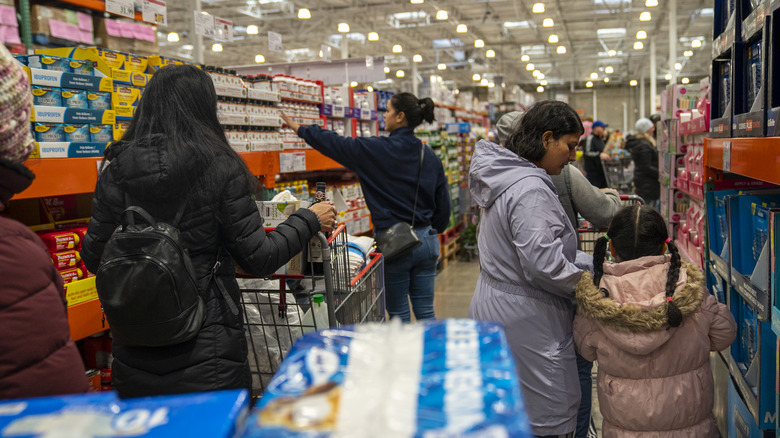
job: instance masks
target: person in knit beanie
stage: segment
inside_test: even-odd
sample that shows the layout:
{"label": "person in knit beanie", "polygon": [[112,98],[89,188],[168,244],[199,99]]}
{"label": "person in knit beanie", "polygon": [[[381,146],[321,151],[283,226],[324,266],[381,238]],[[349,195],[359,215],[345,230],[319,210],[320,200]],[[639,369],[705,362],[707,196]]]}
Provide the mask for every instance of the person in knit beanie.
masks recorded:
{"label": "person in knit beanie", "polygon": [[[49,253],[40,238],[22,223],[0,215],[0,292],[0,319],[3,323],[4,336],[0,337],[0,399],[23,398],[86,392],[87,383],[84,366],[77,348],[70,336],[67,313],[67,306],[62,279],[52,262]],[[4,210],[13,195],[21,192],[31,185],[34,174],[22,164],[29,156],[35,144],[30,134],[30,116],[32,108],[32,96],[28,79],[22,67],[0,43],[0,211]]]}

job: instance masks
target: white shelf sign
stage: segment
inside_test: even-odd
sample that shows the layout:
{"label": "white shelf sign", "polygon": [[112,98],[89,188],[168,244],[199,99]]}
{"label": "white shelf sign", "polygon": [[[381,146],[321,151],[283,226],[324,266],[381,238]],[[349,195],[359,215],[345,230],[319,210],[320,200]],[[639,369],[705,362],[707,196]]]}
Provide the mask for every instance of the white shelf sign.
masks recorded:
{"label": "white shelf sign", "polygon": [[322,57],[325,62],[332,62],[332,55],[331,46],[327,45],[322,45],[321,48]]}
{"label": "white shelf sign", "polygon": [[369,56],[371,55],[367,56],[366,57],[366,68],[371,69],[373,69],[374,64],[374,60],[373,56]]}
{"label": "white shelf sign", "polygon": [[143,21],[156,24],[163,26],[167,26],[168,22],[167,17],[167,6],[166,2],[159,0],[143,0],[143,5],[142,9]]}
{"label": "white shelf sign", "polygon": [[214,17],[208,13],[195,11],[194,14],[195,34],[207,37],[211,37],[213,38],[216,34],[215,26]]}
{"label": "white shelf sign", "polygon": [[280,173],[296,172],[305,171],[306,169],[306,157],[305,152],[282,153],[279,154],[280,164]]}
{"label": "white shelf sign", "polygon": [[723,141],[723,149],[722,153],[723,153],[722,159],[723,163],[722,168],[723,171],[730,172],[731,164],[731,141]]}
{"label": "white shelf sign", "polygon": [[282,51],[282,38],[281,34],[274,32],[268,31],[268,46],[269,50],[274,52],[281,53]]}
{"label": "white shelf sign", "polygon": [[105,8],[106,12],[112,13],[118,15],[130,18],[134,18],[134,0],[105,0]]}
{"label": "white shelf sign", "polygon": [[216,17],[214,18],[215,28],[215,39],[223,41],[233,41],[233,25],[232,21],[222,18]]}

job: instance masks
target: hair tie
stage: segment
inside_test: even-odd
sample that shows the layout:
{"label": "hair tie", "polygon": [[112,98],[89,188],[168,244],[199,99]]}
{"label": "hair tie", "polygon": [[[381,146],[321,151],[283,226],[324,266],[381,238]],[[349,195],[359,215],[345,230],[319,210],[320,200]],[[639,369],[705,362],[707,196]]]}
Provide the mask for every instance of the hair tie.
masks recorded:
{"label": "hair tie", "polygon": [[671,296],[667,297],[667,301],[670,302],[674,301],[673,300],[673,298],[674,297]]}
{"label": "hair tie", "polygon": [[672,240],[671,238],[667,238],[665,241],[666,244],[669,244]]}
{"label": "hair tie", "polygon": [[606,234],[605,233],[604,237],[608,242],[610,239],[610,237]]}

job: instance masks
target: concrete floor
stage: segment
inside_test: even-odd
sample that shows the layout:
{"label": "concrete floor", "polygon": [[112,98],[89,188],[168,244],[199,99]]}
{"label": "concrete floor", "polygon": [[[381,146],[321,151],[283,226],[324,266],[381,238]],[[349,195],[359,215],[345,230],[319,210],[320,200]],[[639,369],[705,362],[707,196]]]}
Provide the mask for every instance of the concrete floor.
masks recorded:
{"label": "concrete floor", "polygon": [[[434,306],[437,318],[441,319],[448,318],[463,318],[467,317],[469,305],[473,295],[479,273],[479,264],[476,258],[469,262],[459,261],[450,264],[436,276]],[[599,411],[595,385],[595,379],[596,367],[594,366],[593,406],[592,413],[598,434],[601,437],[601,416]]]}

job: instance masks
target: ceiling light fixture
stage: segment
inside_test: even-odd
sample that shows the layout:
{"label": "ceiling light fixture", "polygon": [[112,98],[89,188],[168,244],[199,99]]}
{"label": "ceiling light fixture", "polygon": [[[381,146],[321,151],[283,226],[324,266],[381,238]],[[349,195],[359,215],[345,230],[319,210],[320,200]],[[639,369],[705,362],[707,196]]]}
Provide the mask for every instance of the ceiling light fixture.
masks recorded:
{"label": "ceiling light fixture", "polygon": [[605,83],[609,83],[610,81],[609,77],[605,77],[604,80]]}
{"label": "ceiling light fixture", "polygon": [[545,7],[543,3],[535,3],[532,8],[532,12],[535,13],[544,13],[545,11]]}
{"label": "ceiling light fixture", "polygon": [[646,7],[654,7],[658,6],[658,0],[646,0]]}
{"label": "ceiling light fixture", "polygon": [[527,71],[531,71],[535,70],[535,68],[534,64],[530,63],[528,65],[527,63],[526,69]]}
{"label": "ceiling light fixture", "polygon": [[647,35],[645,31],[641,30],[637,32],[636,37],[638,39],[646,39],[647,37]]}
{"label": "ceiling light fixture", "polygon": [[401,78],[403,78],[405,76],[405,72],[402,70],[398,70],[396,73],[396,77]]}
{"label": "ceiling light fixture", "polygon": [[544,88],[543,86],[539,86],[538,88],[537,86],[537,92],[540,93],[544,92]]}
{"label": "ceiling light fixture", "polygon": [[678,71],[682,69],[682,64],[680,63],[675,63],[674,67],[676,71],[677,69]]}
{"label": "ceiling light fixture", "polygon": [[523,62],[527,62],[530,61],[530,56],[528,55],[522,55],[521,57],[521,61]]}
{"label": "ceiling light fixture", "polygon": [[651,15],[649,11],[645,11],[640,14],[639,20],[644,22],[649,21],[652,19]]}
{"label": "ceiling light fixture", "polygon": [[423,4],[424,2],[424,0],[410,0],[410,3],[413,4]]}
{"label": "ceiling light fixture", "polygon": [[557,49],[557,53],[560,54],[564,54],[568,51],[567,50],[565,46],[558,46]]}
{"label": "ceiling light fixture", "polygon": [[540,81],[540,85],[545,86],[547,86],[548,83],[546,79],[544,79]]}
{"label": "ceiling light fixture", "polygon": [[542,80],[545,79],[545,75],[544,74],[540,72],[537,76],[537,80],[538,79]]}
{"label": "ceiling light fixture", "polygon": [[532,74],[535,77],[539,77],[537,76],[541,74],[540,70],[536,69],[538,70],[534,70]]}
{"label": "ceiling light fixture", "polygon": [[371,41],[378,41],[379,39],[378,33],[376,32],[370,32],[368,35],[368,40]]}
{"label": "ceiling light fixture", "polygon": [[681,83],[684,84],[688,84],[690,82],[689,78],[685,77],[681,79]]}
{"label": "ceiling light fixture", "polygon": [[481,39],[477,39],[476,41],[475,39],[474,46],[477,48],[483,48],[485,44],[483,40]]}
{"label": "ceiling light fixture", "polygon": [[350,30],[349,25],[346,23],[339,23],[338,26],[338,32],[344,33],[348,33]]}
{"label": "ceiling light fixture", "polygon": [[223,50],[222,44],[216,43],[212,45],[212,51],[215,52],[222,52]]}
{"label": "ceiling light fixture", "polygon": [[388,67],[384,67],[384,73],[390,73],[390,68]]}
{"label": "ceiling light fixture", "polygon": [[453,93],[456,95],[460,94],[459,93],[459,89],[455,89],[454,91],[453,89]]}
{"label": "ceiling light fixture", "polygon": [[417,62],[418,63],[422,62],[422,56],[419,54],[415,54],[413,57],[413,62]]}
{"label": "ceiling light fixture", "polygon": [[644,47],[642,42],[640,41],[636,41],[633,46],[634,50],[642,50]]}
{"label": "ceiling light fixture", "polygon": [[637,80],[631,80],[630,82],[630,86],[637,86],[638,83]]}
{"label": "ceiling light fixture", "polygon": [[495,56],[496,55],[494,50],[490,49],[491,50],[487,50],[486,55],[487,58],[494,58]]}
{"label": "ceiling light fixture", "polygon": [[301,8],[298,12],[298,18],[301,19],[309,19],[311,18],[311,14],[309,9],[305,8]]}
{"label": "ceiling light fixture", "polygon": [[552,27],[554,26],[554,22],[552,18],[545,18],[543,21],[543,27]]}
{"label": "ceiling light fixture", "polygon": [[259,30],[257,26],[255,25],[249,25],[246,31],[248,35],[257,35],[259,32]]}
{"label": "ceiling light fixture", "polygon": [[665,74],[664,78],[667,80],[671,80],[671,75],[672,74],[668,73],[666,74]]}
{"label": "ceiling light fixture", "polygon": [[691,46],[694,48],[698,48],[702,47],[702,41],[697,39],[695,39],[691,41]]}
{"label": "ceiling light fixture", "polygon": [[177,42],[180,40],[179,37],[178,33],[174,32],[170,32],[167,37],[167,41],[170,42]]}
{"label": "ceiling light fixture", "polygon": [[367,90],[368,92],[372,92],[374,91],[373,87],[369,85],[368,87],[367,85]]}
{"label": "ceiling light fixture", "polygon": [[692,57],[693,55],[693,51],[689,50],[685,50],[683,54],[685,57]]}
{"label": "ceiling light fixture", "polygon": [[598,79],[598,73],[594,72],[593,71],[590,75],[590,78],[596,80],[594,79]]}
{"label": "ceiling light fixture", "polygon": [[610,57],[616,56],[617,52],[614,50],[610,50],[609,49],[608,54]]}
{"label": "ceiling light fixture", "polygon": [[265,59],[263,55],[261,54],[259,54],[255,56],[255,62],[257,63],[261,63],[265,62]]}
{"label": "ceiling light fixture", "polygon": [[555,34],[549,35],[548,42],[552,44],[557,43],[558,43],[559,40],[557,35]]}
{"label": "ceiling light fixture", "polygon": [[354,81],[353,80],[350,84],[350,88],[351,87],[353,88],[358,86],[358,82]]}
{"label": "ceiling light fixture", "polygon": [[458,24],[456,31],[458,33],[467,33],[468,31],[467,25],[465,24]]}
{"label": "ceiling light fixture", "polygon": [[587,82],[586,83],[586,87],[589,88],[593,87],[593,82],[589,81]]}
{"label": "ceiling light fixture", "polygon": [[480,74],[476,73],[472,76],[472,79],[475,81],[480,81],[481,77]]}
{"label": "ceiling light fixture", "polygon": [[612,74],[614,71],[613,67],[609,66],[608,65],[605,69],[605,73],[610,74]]}
{"label": "ceiling light fixture", "polygon": [[392,51],[394,53],[402,53],[403,50],[401,45],[396,44],[396,45],[393,46]]}
{"label": "ceiling light fixture", "polygon": [[438,63],[437,69],[440,70],[446,70],[447,67],[446,64],[440,63],[439,65]]}
{"label": "ceiling light fixture", "polygon": [[488,85],[489,88],[493,88],[495,87],[495,83],[493,82],[489,82]]}
{"label": "ceiling light fixture", "polygon": [[436,19],[439,20],[446,20],[448,19],[448,15],[447,11],[443,10],[438,10],[436,15]]}
{"label": "ceiling light fixture", "polygon": [[483,86],[488,86],[489,83],[487,79],[483,78],[480,82],[480,85]]}

